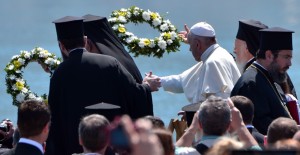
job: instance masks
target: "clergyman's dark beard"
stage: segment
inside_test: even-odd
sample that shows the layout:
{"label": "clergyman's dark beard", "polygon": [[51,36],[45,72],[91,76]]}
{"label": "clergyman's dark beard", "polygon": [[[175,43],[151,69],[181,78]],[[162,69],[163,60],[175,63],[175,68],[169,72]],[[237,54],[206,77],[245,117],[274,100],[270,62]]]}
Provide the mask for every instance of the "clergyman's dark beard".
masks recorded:
{"label": "clergyman's dark beard", "polygon": [[286,72],[284,73],[280,73],[279,71],[279,67],[277,63],[273,61],[271,64],[271,66],[269,72],[274,81],[275,82],[279,84],[280,84],[286,81],[287,77]]}

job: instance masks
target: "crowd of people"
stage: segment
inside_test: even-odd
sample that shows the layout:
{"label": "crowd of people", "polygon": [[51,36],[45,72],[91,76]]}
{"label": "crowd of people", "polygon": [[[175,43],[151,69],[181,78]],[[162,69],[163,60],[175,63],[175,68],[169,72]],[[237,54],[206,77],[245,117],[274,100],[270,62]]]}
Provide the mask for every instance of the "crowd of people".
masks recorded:
{"label": "crowd of people", "polygon": [[[291,65],[292,53],[292,31],[278,27],[270,28],[259,21],[251,20],[239,20],[239,27],[236,38],[234,51],[237,57],[235,58],[217,43],[216,33],[213,27],[205,22],[198,22],[190,28],[185,24],[185,31],[178,33],[183,41],[190,46],[190,50],[197,63],[192,67],[178,75],[172,75],[163,77],[150,73],[143,78],[135,63],[113,31],[106,18],[93,15],[86,15],[82,17],[67,16],[54,21],[59,46],[64,60],[51,76],[48,104],[35,100],[24,100],[18,108],[17,127],[7,120],[3,121],[0,132],[1,154],[6,155],[69,155],[73,154],[94,155],[112,155],[116,154],[125,155],[196,155],[200,154],[215,155],[261,153],[272,151],[287,151],[291,153],[300,151],[300,132],[298,128],[299,116],[299,107],[296,93],[292,82],[288,75],[287,71]],[[158,117],[153,116],[153,106],[151,93],[160,89],[161,86],[167,92],[184,93],[189,103],[189,111],[185,111],[184,117],[188,119],[187,112],[191,112],[193,116],[181,135],[175,140],[163,121]]]}

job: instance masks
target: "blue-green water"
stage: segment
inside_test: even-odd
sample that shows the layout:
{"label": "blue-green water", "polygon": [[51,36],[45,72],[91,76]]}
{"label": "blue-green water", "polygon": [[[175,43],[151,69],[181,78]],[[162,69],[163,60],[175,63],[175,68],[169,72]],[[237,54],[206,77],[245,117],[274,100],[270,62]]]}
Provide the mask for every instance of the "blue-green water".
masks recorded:
{"label": "blue-green water", "polygon": [[[233,43],[238,26],[238,19],[254,19],[259,20],[271,27],[278,26],[296,31],[293,36],[294,49],[293,66],[290,68],[289,73],[294,83],[296,90],[300,90],[299,70],[300,64],[299,60],[300,54],[300,1],[294,0],[253,0],[249,1],[233,0],[222,1],[216,0],[205,1],[201,0],[111,0],[66,0],[62,1],[56,0],[9,0],[0,2],[0,73],[0,119],[5,118],[10,118],[16,124],[17,109],[12,104],[12,100],[10,95],[6,93],[5,78],[4,68],[13,55],[18,55],[20,50],[30,50],[36,46],[42,47],[59,56],[61,56],[57,45],[55,28],[52,21],[61,17],[69,15],[74,16],[82,16],[86,14],[91,14],[108,17],[113,10],[117,10],[123,8],[127,8],[134,5],[146,10],[148,9],[159,13],[172,22],[179,30],[183,30],[183,24],[192,25],[199,21],[205,21],[211,24],[215,28],[219,44],[229,51],[233,51]],[[140,57],[134,58],[142,74],[151,71],[155,74],[162,75],[178,74],[196,63],[188,49],[187,45],[182,44],[179,52],[167,54],[161,59],[145,57]],[[181,108],[188,103],[183,94],[171,94],[162,90],[153,93],[154,109],[154,114],[162,118],[167,125],[171,118],[177,118],[177,113]],[[24,77],[30,86],[32,91],[40,94],[47,93],[49,88],[49,75],[44,72],[38,64],[34,63],[30,63],[25,70]],[[139,37],[154,38],[160,34],[145,23],[137,26],[129,24],[127,28]]]}

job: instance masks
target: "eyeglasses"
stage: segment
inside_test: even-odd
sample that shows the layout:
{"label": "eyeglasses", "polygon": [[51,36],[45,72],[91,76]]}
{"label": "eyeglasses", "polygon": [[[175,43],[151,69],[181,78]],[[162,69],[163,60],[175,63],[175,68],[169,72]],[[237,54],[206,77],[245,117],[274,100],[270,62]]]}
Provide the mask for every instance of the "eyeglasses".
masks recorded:
{"label": "eyeglasses", "polygon": [[287,60],[291,60],[292,58],[292,56],[291,55],[277,54],[277,56],[281,56],[279,57],[283,58]]}

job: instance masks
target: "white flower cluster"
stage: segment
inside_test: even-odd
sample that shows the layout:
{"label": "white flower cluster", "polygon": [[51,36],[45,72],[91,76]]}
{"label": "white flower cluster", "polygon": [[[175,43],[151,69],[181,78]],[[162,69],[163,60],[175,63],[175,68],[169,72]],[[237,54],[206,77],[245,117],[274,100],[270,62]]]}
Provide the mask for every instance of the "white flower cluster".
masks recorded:
{"label": "white flower cluster", "polygon": [[30,91],[29,87],[26,83],[26,82],[22,77],[22,72],[21,70],[26,67],[29,62],[37,61],[38,62],[46,67],[50,70],[55,70],[62,60],[58,59],[57,59],[55,55],[40,47],[36,47],[36,48],[30,51],[32,52],[24,51],[19,52],[22,54],[13,56],[9,64],[8,63],[5,69],[7,73],[6,78],[7,92],[11,94],[13,97],[13,103],[18,106],[23,100],[28,99],[34,99],[42,101],[43,100],[47,98],[39,96],[38,96],[34,93]]}
{"label": "white flower cluster", "polygon": [[[112,26],[112,28],[116,33],[119,38],[120,38],[121,42],[127,46],[129,50],[137,55],[142,54],[149,55],[149,53],[162,52],[170,47],[172,47],[168,49],[176,49],[179,47],[179,43],[180,39],[177,34],[175,26],[171,24],[170,20],[165,20],[156,12],[152,12],[149,10],[145,11],[137,7],[130,7],[132,8],[125,9],[123,8],[117,11],[114,11],[108,20]],[[137,23],[147,22],[152,27],[160,31],[161,32],[160,36],[153,39],[139,38],[132,33],[127,31],[125,24],[130,22]]]}

